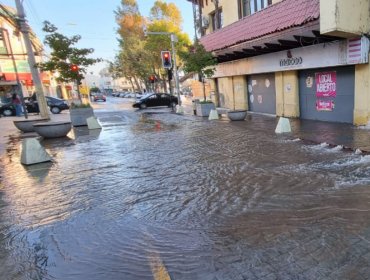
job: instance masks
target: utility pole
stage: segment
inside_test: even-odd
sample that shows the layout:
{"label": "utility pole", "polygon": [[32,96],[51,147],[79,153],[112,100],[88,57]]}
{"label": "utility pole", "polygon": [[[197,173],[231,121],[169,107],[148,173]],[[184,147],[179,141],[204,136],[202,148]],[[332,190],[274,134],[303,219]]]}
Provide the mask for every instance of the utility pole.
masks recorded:
{"label": "utility pole", "polygon": [[36,62],[31,42],[29,35],[29,29],[26,23],[25,14],[23,6],[20,0],[15,0],[17,11],[18,17],[18,21],[20,26],[20,30],[23,35],[25,46],[26,48],[28,61],[32,77],[36,90],[36,95],[39,107],[40,113],[41,118],[50,119],[48,111],[48,108],[44,94],[42,84],[38,70],[35,66],[36,66]]}

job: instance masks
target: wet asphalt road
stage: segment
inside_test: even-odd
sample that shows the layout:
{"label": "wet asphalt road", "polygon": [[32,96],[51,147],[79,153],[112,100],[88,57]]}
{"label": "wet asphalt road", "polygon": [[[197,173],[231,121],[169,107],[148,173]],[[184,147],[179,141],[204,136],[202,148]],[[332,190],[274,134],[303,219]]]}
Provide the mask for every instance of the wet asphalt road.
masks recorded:
{"label": "wet asphalt road", "polygon": [[0,212],[0,279],[199,279],[204,280],[253,279],[370,279],[370,156],[358,155],[325,145],[311,145],[287,135],[275,135],[276,118],[253,115],[246,122],[210,121],[189,115],[181,116],[172,113],[166,108],[141,111],[132,110],[127,100],[110,98],[107,103],[95,105],[95,112],[103,127],[102,131],[88,131],[85,127],[74,130],[67,138],[41,141],[53,158],[53,162],[26,167],[20,165],[19,134],[14,134],[7,145],[7,151],[1,159]]}

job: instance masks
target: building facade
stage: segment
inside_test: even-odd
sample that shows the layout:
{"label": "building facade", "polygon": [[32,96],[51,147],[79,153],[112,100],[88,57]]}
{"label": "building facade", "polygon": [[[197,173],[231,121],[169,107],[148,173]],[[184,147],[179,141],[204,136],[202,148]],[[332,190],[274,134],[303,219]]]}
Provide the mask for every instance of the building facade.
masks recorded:
{"label": "building facade", "polygon": [[367,125],[370,120],[370,70],[369,66],[370,0],[358,0],[348,1],[338,0],[187,0],[196,5],[198,12],[196,16],[201,35],[200,40],[207,50],[213,52],[218,62],[216,72],[211,81],[212,90],[215,94],[218,106],[233,109],[246,109],[253,112],[289,117],[335,122],[352,123],[356,125]]}
{"label": "building facade", "polygon": [[[29,64],[27,58],[27,53],[22,34],[19,30],[15,15],[17,13],[13,8],[2,5],[0,7],[0,101],[7,102],[13,92],[19,93],[18,79],[22,88],[23,96],[29,96],[34,92],[35,88],[33,82]],[[44,92],[48,95],[57,95],[58,88],[54,77],[48,73],[41,73],[40,77],[44,88]],[[30,32],[30,36],[35,55],[36,62],[42,62],[43,46],[39,40],[31,30]],[[62,95],[60,90],[59,95]]]}

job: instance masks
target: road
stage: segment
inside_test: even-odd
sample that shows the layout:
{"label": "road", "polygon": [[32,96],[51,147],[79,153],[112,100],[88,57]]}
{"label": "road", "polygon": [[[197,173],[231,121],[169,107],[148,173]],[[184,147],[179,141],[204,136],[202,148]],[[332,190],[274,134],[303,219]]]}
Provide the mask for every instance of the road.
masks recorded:
{"label": "road", "polygon": [[53,158],[53,162],[27,167],[20,165],[19,137],[15,135],[6,145],[7,152],[1,157],[0,214],[0,279],[198,279],[202,280],[255,279],[326,279],[367,279],[370,274],[370,157],[358,155],[322,145],[310,145],[296,139],[274,134],[276,120],[266,116],[256,116],[244,122],[212,121],[189,115],[176,115],[166,108],[133,111],[128,100],[110,97],[107,102],[94,104],[96,114],[104,129],[90,132],[85,128],[76,129],[66,138],[41,141]]}

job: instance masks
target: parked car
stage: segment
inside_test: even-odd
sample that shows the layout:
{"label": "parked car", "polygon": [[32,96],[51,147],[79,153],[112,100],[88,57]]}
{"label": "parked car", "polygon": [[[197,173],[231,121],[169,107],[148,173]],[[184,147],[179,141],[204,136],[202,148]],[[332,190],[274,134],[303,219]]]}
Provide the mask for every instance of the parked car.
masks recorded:
{"label": "parked car", "polygon": [[54,97],[46,96],[45,95],[46,100],[51,112],[54,114],[59,114],[61,111],[69,109],[69,106],[66,100]]}
{"label": "parked car", "polygon": [[[69,105],[68,105],[67,101],[64,100],[59,98],[47,96],[45,96],[47,104],[50,110],[53,114],[57,114],[61,112],[63,110],[69,109]],[[16,114],[14,105],[11,103],[0,103],[0,114],[6,116],[15,116]],[[33,100],[32,98],[24,98],[26,109],[28,113],[40,113],[39,109],[38,102]]]}
{"label": "parked car", "polygon": [[166,93],[152,93],[150,94],[144,95],[143,97],[136,101],[133,105],[134,108],[144,109],[148,107],[164,106],[173,107],[177,105],[178,101],[177,97],[171,95]]}
{"label": "parked car", "polygon": [[94,103],[95,102],[100,101],[106,102],[106,96],[104,94],[100,93],[96,93],[93,98]]}

